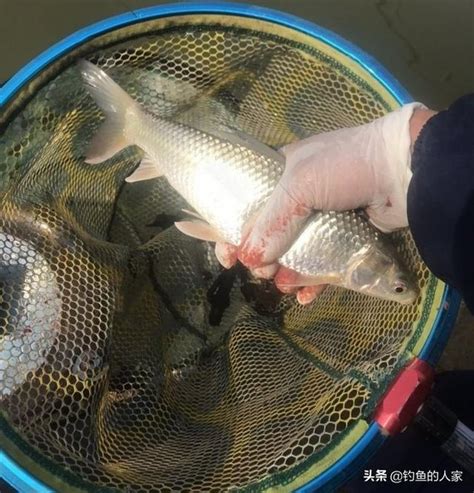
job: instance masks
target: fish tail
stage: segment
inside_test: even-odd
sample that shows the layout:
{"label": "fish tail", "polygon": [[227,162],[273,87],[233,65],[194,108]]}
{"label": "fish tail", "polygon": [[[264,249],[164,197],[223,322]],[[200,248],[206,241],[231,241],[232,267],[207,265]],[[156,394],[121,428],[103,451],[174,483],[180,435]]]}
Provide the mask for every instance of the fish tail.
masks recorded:
{"label": "fish tail", "polygon": [[135,116],[138,117],[141,111],[139,105],[115,82],[101,69],[95,65],[85,60],[80,60],[78,66],[86,87],[92,97],[105,114],[106,118],[104,122],[93,139],[86,154],[86,162],[93,164],[98,164],[108,159],[124,148],[134,143],[127,136],[125,123]]}

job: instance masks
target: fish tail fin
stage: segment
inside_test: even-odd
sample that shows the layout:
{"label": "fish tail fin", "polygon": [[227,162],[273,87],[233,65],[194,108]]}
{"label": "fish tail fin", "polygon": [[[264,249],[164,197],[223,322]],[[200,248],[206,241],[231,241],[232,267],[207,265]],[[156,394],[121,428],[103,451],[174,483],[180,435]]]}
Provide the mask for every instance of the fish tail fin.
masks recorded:
{"label": "fish tail fin", "polygon": [[138,104],[115,82],[101,69],[95,65],[85,60],[81,60],[78,64],[79,69],[87,90],[105,114],[106,118],[91,142],[86,155],[86,162],[93,164],[98,164],[108,159],[124,148],[133,144],[126,136],[125,123],[134,113],[138,116],[141,110]]}

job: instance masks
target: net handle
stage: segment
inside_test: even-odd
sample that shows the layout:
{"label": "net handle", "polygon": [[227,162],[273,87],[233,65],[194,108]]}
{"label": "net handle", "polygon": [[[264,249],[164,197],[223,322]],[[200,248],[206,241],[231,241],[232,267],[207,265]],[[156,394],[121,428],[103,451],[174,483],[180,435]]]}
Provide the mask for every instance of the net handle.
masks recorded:
{"label": "net handle", "polygon": [[418,428],[428,435],[457,463],[466,469],[469,473],[474,474],[474,430],[472,430],[459,420],[454,412],[453,412],[438,399],[431,394],[427,399],[414,421]]}

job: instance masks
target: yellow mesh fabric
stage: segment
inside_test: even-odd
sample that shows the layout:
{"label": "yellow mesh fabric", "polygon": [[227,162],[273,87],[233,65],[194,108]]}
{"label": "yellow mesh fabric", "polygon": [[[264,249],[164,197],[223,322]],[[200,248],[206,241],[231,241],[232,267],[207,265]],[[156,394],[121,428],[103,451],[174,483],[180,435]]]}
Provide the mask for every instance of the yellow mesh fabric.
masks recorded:
{"label": "yellow mesh fabric", "polygon": [[[10,440],[28,444],[28,452],[56,477],[85,489],[108,488],[131,492],[220,491],[268,485],[273,477],[295,476],[295,466],[304,473],[306,461],[325,463],[335,444],[361,419],[368,419],[374,403],[416,343],[426,336],[425,322],[430,313],[437,284],[419,258],[408,233],[393,235],[399,251],[418,278],[421,295],[416,304],[405,307],[340,289],[329,288],[314,304],[299,307],[291,296],[280,297],[268,286],[253,282],[242,270],[226,277],[221,272],[210,245],[184,236],[171,225],[186,203],[162,178],[124,186],[124,178],[137,166],[141,152],[131,147],[105,163],[93,167],[84,163],[83,154],[103,117],[83,88],[72,57],[58,69],[34,81],[4,117],[0,148],[1,207],[0,228],[0,393],[3,426]],[[81,55],[100,65],[132,95],[152,111],[195,126],[237,128],[274,147],[314,133],[367,122],[397,106],[393,98],[380,84],[342,55],[318,41],[280,27],[247,19],[210,16],[149,22],[103,36],[82,47]],[[228,286],[228,298],[217,309],[211,295],[222,282]]]}

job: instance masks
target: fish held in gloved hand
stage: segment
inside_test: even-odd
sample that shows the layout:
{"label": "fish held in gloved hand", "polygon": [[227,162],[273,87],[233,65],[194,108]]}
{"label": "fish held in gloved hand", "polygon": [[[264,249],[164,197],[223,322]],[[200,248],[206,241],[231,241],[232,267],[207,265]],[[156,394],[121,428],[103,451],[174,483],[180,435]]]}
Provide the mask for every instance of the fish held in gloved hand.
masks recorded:
{"label": "fish held in gloved hand", "polygon": [[[107,117],[91,143],[86,159],[91,164],[101,163],[129,145],[138,145],[145,153],[140,165],[127,181],[131,182],[148,179],[163,175],[197,212],[192,220],[179,222],[175,225],[184,233],[203,240],[216,242],[216,254],[223,265],[232,264],[251,224],[258,211],[270,196],[285,168],[285,156],[250,137],[237,132],[217,130],[206,131],[171,121],[149,112],[135,101],[102,70],[89,62],[81,61],[79,67],[87,88]],[[381,234],[362,217],[353,212],[319,212],[298,226],[301,230],[299,237],[278,262],[286,268],[279,271],[279,286],[284,286],[285,280],[288,286],[309,286],[329,283],[405,304],[414,302],[418,294],[416,287],[389,245],[381,238]]]}

